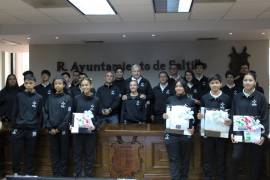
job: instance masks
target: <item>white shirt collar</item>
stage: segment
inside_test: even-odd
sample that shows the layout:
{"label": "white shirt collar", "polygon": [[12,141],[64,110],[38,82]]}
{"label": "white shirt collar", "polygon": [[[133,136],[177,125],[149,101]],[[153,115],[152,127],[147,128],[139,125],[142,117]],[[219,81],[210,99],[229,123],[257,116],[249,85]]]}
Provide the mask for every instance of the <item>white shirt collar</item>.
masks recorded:
{"label": "white shirt collar", "polygon": [[138,85],[139,84],[142,78],[141,76],[137,79],[136,79],[133,77],[131,77],[131,79],[137,81]]}
{"label": "white shirt collar", "polygon": [[43,87],[47,87],[50,83],[49,81],[45,83],[42,82],[41,84]]}
{"label": "white shirt collar", "polygon": [[193,86],[193,84],[191,83],[187,83],[187,86],[190,88],[194,87]]}
{"label": "white shirt collar", "polygon": [[175,76],[171,76],[170,74],[170,78],[174,79],[176,81],[180,80],[181,78],[180,74],[178,73],[176,77]]}
{"label": "white shirt collar", "polygon": [[204,75],[200,75],[202,76],[195,76],[195,77],[199,82],[203,77]]}
{"label": "white shirt collar", "polygon": [[254,88],[251,93],[246,93],[243,88],[243,94],[247,97],[248,97],[254,93],[255,89],[256,88]]}
{"label": "white shirt collar", "polygon": [[70,88],[71,87],[71,83],[67,83],[67,88]]}
{"label": "white shirt collar", "polygon": [[236,86],[234,85],[236,84],[231,85],[227,84],[225,85],[230,89]]}
{"label": "white shirt collar", "polygon": [[168,83],[167,83],[164,85],[160,84],[160,87],[163,92],[164,90],[168,85]]}
{"label": "white shirt collar", "polygon": [[217,95],[212,94],[212,91],[210,91],[210,95],[214,98],[216,99],[222,95],[222,91],[219,91],[221,92]]}

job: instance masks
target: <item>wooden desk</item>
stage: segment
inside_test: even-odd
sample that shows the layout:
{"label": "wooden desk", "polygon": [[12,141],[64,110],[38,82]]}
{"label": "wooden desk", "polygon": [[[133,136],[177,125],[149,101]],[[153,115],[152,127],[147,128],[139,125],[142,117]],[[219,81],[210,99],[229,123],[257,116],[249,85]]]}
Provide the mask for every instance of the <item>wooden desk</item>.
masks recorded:
{"label": "wooden desk", "polygon": [[[136,124],[129,124],[127,125],[121,124],[119,125],[108,125],[101,130],[99,134],[99,143],[97,153],[98,154],[97,159],[96,174],[97,176],[118,177],[133,177],[139,179],[170,179],[169,172],[169,163],[167,158],[167,154],[163,140],[164,130],[164,126],[155,124],[146,124],[142,125]],[[191,173],[190,175],[191,179],[199,179],[201,171],[200,146],[198,141],[193,147],[197,150],[197,153],[193,153],[193,156],[191,164]]]}
{"label": "wooden desk", "polygon": [[[144,179],[163,180],[170,179],[169,174],[169,165],[166,151],[163,139],[164,130],[164,126],[155,124],[143,124],[145,125],[131,124],[126,125],[122,124],[117,125],[106,125],[98,132],[97,149],[97,156],[95,168],[95,177],[130,177],[138,179]],[[38,138],[36,164],[36,174],[40,176],[52,176],[49,152],[48,135],[43,130]],[[193,138],[193,151],[190,166],[190,172],[189,179],[194,180],[201,180],[202,174],[201,136],[195,135]],[[267,154],[265,164],[266,162],[266,169],[265,173],[270,177],[270,143],[268,142]],[[11,175],[10,147],[6,146],[6,155],[7,159],[6,163],[7,171]],[[70,145],[70,153],[69,168],[70,176],[72,176],[73,169],[72,164],[73,161],[72,156],[72,145]],[[229,146],[227,154],[227,165],[230,165],[231,150]],[[246,176],[242,175],[243,179],[246,179]]]}

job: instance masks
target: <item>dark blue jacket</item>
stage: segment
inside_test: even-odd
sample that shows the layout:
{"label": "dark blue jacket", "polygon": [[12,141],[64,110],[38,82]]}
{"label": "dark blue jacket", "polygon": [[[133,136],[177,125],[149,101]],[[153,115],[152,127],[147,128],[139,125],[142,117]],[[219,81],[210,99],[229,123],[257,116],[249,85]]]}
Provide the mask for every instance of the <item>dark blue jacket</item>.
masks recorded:
{"label": "dark blue jacket", "polygon": [[45,104],[44,113],[44,127],[50,129],[54,128],[55,129],[64,130],[68,130],[69,129],[69,125],[71,121],[72,111],[72,97],[64,93],[60,93],[62,94],[51,94],[48,98]]}
{"label": "dark blue jacket", "polygon": [[38,130],[41,126],[41,120],[43,112],[43,103],[42,96],[35,92],[34,93],[26,92],[22,92],[18,93],[16,98],[16,102],[13,107],[12,118],[12,126],[13,128],[24,129]]}

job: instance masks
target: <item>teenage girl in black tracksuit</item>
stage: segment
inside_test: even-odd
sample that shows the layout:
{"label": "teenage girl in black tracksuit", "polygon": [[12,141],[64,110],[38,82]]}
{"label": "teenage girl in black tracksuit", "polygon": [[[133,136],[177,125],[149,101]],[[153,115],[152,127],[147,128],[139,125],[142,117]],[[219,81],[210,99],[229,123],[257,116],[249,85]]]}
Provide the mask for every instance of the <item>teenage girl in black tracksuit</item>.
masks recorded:
{"label": "teenage girl in black tracksuit", "polygon": [[140,95],[137,90],[138,88],[138,86],[137,81],[131,80],[130,83],[130,92],[131,93],[127,94],[127,99],[123,101],[122,105],[121,118],[121,122],[128,123],[145,123],[146,121],[146,108],[145,106],[146,100],[140,97]]}
{"label": "teenage girl in black tracksuit", "polygon": [[200,104],[199,99],[200,101],[201,94],[198,93],[200,93],[198,85],[196,83],[195,76],[193,72],[194,71],[188,70],[186,72],[185,70],[184,76],[183,78],[187,86],[187,92],[186,92],[189,97],[193,99],[194,99],[195,103],[198,105]]}
{"label": "teenage girl in black tracksuit", "polygon": [[52,86],[53,84],[53,92],[48,98],[45,104],[44,123],[44,128],[47,128],[49,133],[50,148],[53,176],[60,176],[67,177],[67,169],[69,149],[69,126],[71,118],[71,113],[72,101],[71,96],[64,93],[65,83],[64,79],[62,77],[58,77],[53,80]]}
{"label": "teenage girl in black tracksuit", "polygon": [[[192,70],[188,70],[186,71],[185,71],[183,79],[187,85],[187,93],[186,91],[187,96],[188,96],[195,101],[195,105],[194,114],[197,114],[200,107],[200,99],[202,95],[198,84],[195,78],[195,76]],[[197,127],[198,122],[199,122],[195,116],[195,127]]]}
{"label": "teenage girl in black tracksuit", "polygon": [[[189,167],[190,158],[192,150],[192,140],[191,136],[187,135],[182,135],[170,132],[170,131],[166,129],[165,132],[165,143],[167,151],[170,164],[170,172],[172,180],[186,180],[188,179]],[[175,85],[175,95],[171,96],[167,99],[166,104],[171,106],[174,105],[181,105],[189,107],[193,110],[194,110],[195,104],[194,100],[193,100],[187,96],[186,91],[186,84],[180,81],[177,81]],[[192,135],[194,131],[194,118],[190,119],[190,127],[189,131],[190,131]],[[166,120],[168,118],[167,114],[166,113],[163,115]]]}
{"label": "teenage girl in black tracksuit", "polygon": [[255,116],[259,118],[261,124],[264,126],[265,130],[262,134],[260,141],[253,143],[247,144],[239,142],[237,143],[234,138],[235,134],[240,135],[236,132],[233,132],[231,127],[231,133],[232,131],[231,137],[233,144],[233,150],[231,168],[230,175],[230,179],[234,180],[238,180],[238,172],[240,165],[240,163],[244,156],[246,150],[250,150],[250,157],[249,162],[251,165],[251,172],[249,176],[251,180],[257,180],[261,179],[263,158],[265,158],[263,154],[263,144],[267,141],[267,137],[269,132],[269,123],[268,104],[264,95],[256,90],[256,78],[255,74],[251,73],[247,73],[243,79],[243,87],[244,87],[243,91],[234,96],[232,103],[232,119],[234,115],[238,115]]}
{"label": "teenage girl in black tracksuit", "polygon": [[[11,108],[16,102],[16,98],[18,91],[19,93],[19,88],[16,77],[14,74],[9,74],[6,81],[6,85],[0,92],[0,120],[1,120],[3,124],[7,124],[10,125],[12,113],[12,108]],[[8,143],[8,139],[9,139],[6,133],[4,132],[0,132],[0,180],[5,174],[5,150],[4,152],[5,147]]]}
{"label": "teenage girl in black tracksuit", "polygon": [[[75,97],[74,102],[74,112],[78,113],[82,113],[85,111],[92,111],[94,117],[92,120],[94,127],[89,129],[87,133],[81,133],[73,135],[73,146],[74,156],[73,156],[75,164],[75,176],[80,177],[84,176],[89,177],[93,176],[93,171],[96,155],[96,131],[100,124],[99,118],[97,117],[101,114],[99,99],[95,97],[92,91],[91,92],[92,86],[92,81],[88,78],[84,78],[80,83],[81,88],[83,92]],[[82,163],[84,162],[85,170],[83,171]]]}

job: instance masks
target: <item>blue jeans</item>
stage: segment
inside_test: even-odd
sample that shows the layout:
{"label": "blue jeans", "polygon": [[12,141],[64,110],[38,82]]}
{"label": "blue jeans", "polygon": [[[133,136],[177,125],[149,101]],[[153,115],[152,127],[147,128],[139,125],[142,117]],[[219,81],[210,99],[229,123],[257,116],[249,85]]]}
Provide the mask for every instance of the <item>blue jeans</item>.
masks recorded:
{"label": "blue jeans", "polygon": [[102,118],[102,122],[103,121],[110,124],[118,124],[119,123],[119,119],[118,114],[114,114],[116,115],[107,116]]}

